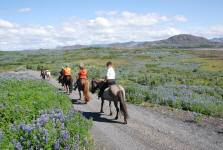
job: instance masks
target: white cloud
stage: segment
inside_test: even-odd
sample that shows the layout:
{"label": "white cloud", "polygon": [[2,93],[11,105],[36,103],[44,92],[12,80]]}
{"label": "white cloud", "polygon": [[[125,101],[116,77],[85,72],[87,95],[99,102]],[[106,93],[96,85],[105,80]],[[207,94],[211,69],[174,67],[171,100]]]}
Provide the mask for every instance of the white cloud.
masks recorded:
{"label": "white cloud", "polygon": [[106,15],[110,16],[118,14],[118,11],[110,11],[98,10],[100,11],[96,11],[95,14],[101,16],[102,15]]}
{"label": "white cloud", "polygon": [[33,9],[29,8],[22,8],[16,11],[20,12],[29,12]]}
{"label": "white cloud", "polygon": [[2,19],[0,19],[0,28],[6,27],[4,28],[10,28],[14,26],[9,22]]}
{"label": "white cloud", "polygon": [[188,21],[188,20],[185,16],[179,15],[178,15],[174,17],[174,21],[178,22],[182,22],[183,23]]}
{"label": "white cloud", "polygon": [[[57,26],[47,25],[46,26],[29,24],[31,25],[25,25],[12,23],[2,19],[0,19],[0,50],[13,50],[28,49],[49,48],[53,48],[58,46],[62,46],[78,44],[112,43],[113,42],[140,41],[147,41],[164,39],[177,34],[187,33],[209,37],[219,36],[223,36],[223,25],[221,25],[204,28],[197,30],[198,29],[185,30],[169,24],[176,21],[176,17],[172,17],[164,16],[154,13],[143,14],[139,14],[130,12],[121,12],[111,16],[98,16],[94,18],[90,19],[84,19],[73,17]],[[182,18],[180,22],[183,22]]]}

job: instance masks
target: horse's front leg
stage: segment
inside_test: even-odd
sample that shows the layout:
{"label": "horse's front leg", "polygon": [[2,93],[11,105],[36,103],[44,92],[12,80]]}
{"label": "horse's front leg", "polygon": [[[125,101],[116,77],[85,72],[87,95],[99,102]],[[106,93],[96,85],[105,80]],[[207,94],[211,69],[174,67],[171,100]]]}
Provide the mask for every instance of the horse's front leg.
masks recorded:
{"label": "horse's front leg", "polygon": [[115,119],[117,120],[119,117],[119,110],[117,101],[114,101],[114,104],[116,108],[117,113]]}
{"label": "horse's front leg", "polygon": [[104,113],[103,108],[104,100],[105,99],[101,98],[101,111],[99,112]]}
{"label": "horse's front leg", "polygon": [[110,100],[109,102],[110,112],[110,116],[112,116],[113,112],[112,114],[111,102]]}
{"label": "horse's front leg", "polygon": [[79,89],[79,100],[83,99],[82,98],[81,95],[81,91]]}

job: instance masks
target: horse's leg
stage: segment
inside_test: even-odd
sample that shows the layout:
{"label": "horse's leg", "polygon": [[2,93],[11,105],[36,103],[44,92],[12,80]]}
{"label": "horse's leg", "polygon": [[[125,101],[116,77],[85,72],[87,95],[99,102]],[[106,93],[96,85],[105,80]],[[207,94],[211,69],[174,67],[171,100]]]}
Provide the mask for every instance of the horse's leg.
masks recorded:
{"label": "horse's leg", "polygon": [[119,117],[119,113],[118,102],[116,101],[114,101],[114,104],[116,108],[117,113],[115,119],[117,120]]}
{"label": "horse's leg", "polygon": [[79,93],[79,100],[83,99],[81,97],[81,91],[79,90],[78,89]]}
{"label": "horse's leg", "polygon": [[109,101],[110,112],[110,116],[112,116],[113,112],[112,114],[111,104],[111,101]]}
{"label": "horse's leg", "polygon": [[101,98],[101,111],[99,112],[104,113],[103,108],[104,100],[105,99]]}
{"label": "horse's leg", "polygon": [[72,87],[72,83],[70,83],[69,86],[69,93],[72,93],[72,89],[73,91]]}

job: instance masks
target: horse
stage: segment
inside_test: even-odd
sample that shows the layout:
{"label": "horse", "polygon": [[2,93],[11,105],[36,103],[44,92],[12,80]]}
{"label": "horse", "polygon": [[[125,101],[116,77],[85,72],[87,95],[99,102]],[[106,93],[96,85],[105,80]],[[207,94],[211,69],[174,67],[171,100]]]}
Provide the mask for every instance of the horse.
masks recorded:
{"label": "horse", "polygon": [[[102,113],[104,112],[103,109],[104,100],[108,100],[109,102],[110,111],[110,115],[112,115],[111,104],[112,100],[113,101],[116,108],[116,115],[115,119],[117,120],[119,117],[119,111],[118,102],[120,102],[120,110],[124,116],[124,124],[127,124],[128,114],[127,108],[125,102],[125,92],[124,88],[120,85],[111,85],[110,87],[106,88],[101,98],[101,108],[100,112]],[[91,92],[94,93],[97,89],[101,89],[101,88],[105,82],[102,80],[92,80],[91,84],[92,84]]]}
{"label": "horse", "polygon": [[45,79],[46,75],[46,71],[42,69],[41,72],[40,77],[41,75],[42,79],[46,80]]}
{"label": "horse", "polygon": [[58,80],[58,83],[61,83],[63,88],[65,89],[65,85],[63,79],[64,76],[63,69],[60,71],[60,75],[57,80]]}
{"label": "horse", "polygon": [[47,69],[46,74],[46,76],[49,81],[51,77],[51,75],[50,71],[48,71]]}
{"label": "horse", "polygon": [[72,93],[73,83],[73,79],[71,75],[67,76],[63,76],[63,83],[65,87],[66,91],[68,94]]}
{"label": "horse", "polygon": [[80,99],[81,101],[81,91],[83,91],[84,96],[85,100],[85,104],[86,104],[90,101],[89,90],[89,81],[86,79],[80,79],[80,82],[78,84],[78,88]]}

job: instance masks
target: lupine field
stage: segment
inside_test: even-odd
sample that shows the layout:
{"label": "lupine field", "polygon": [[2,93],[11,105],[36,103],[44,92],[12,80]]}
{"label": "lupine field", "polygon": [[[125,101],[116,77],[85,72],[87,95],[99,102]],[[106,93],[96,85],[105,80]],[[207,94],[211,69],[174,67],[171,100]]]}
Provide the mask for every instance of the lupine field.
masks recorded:
{"label": "lupine field", "polygon": [[58,92],[58,89],[51,86],[44,81],[40,81],[32,78],[26,74],[19,74],[1,73],[0,76],[0,149],[15,149],[20,150],[25,149],[29,150],[40,149],[52,149],[57,150],[61,149],[68,150],[91,149],[92,145],[92,140],[88,131],[92,125],[92,120],[87,120],[80,111],[75,109],[69,99],[63,94]]}
{"label": "lupine field", "polygon": [[73,77],[78,73],[78,64],[82,62],[88,71],[90,80],[94,78],[104,78],[105,64],[108,60],[112,60],[115,66],[117,77],[117,82],[125,87],[127,95],[127,101],[138,104],[145,103],[150,103],[157,106],[162,105],[217,117],[223,118],[223,61],[223,51],[209,50],[158,49],[148,49],[144,50],[130,49],[95,48],[94,48],[82,48],[84,49],[58,50],[42,50],[34,51],[12,52],[0,52],[0,69],[3,73],[7,69],[9,69],[17,71],[25,69],[29,69],[38,70],[42,64],[57,78],[58,73],[65,64],[69,64],[73,71]]}

